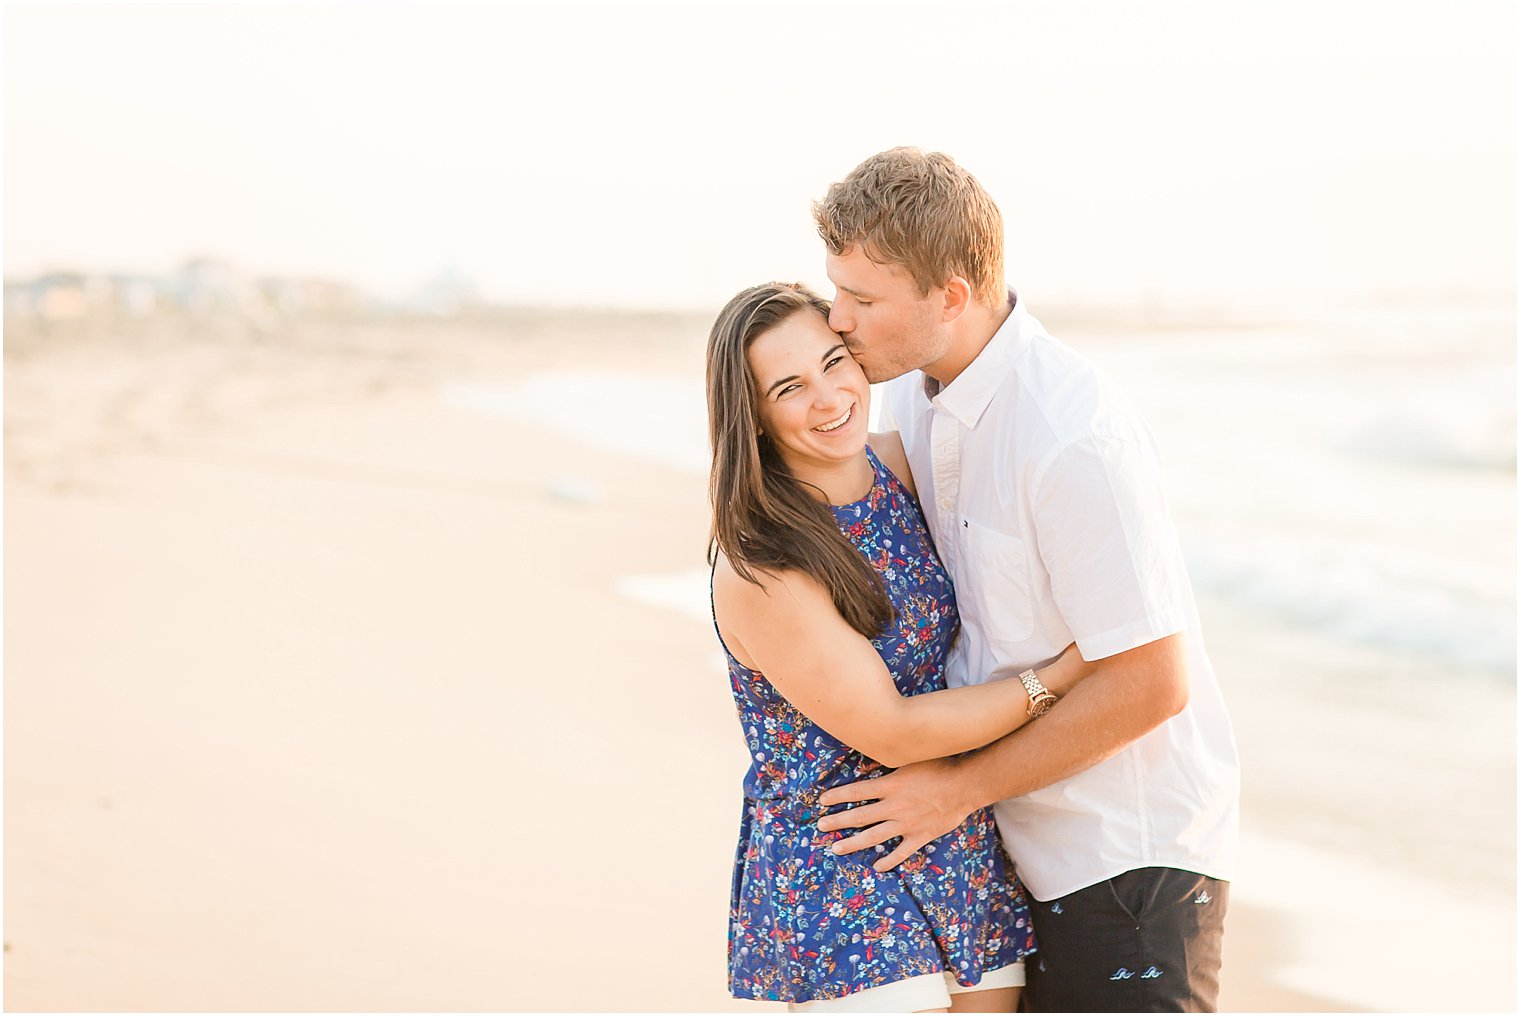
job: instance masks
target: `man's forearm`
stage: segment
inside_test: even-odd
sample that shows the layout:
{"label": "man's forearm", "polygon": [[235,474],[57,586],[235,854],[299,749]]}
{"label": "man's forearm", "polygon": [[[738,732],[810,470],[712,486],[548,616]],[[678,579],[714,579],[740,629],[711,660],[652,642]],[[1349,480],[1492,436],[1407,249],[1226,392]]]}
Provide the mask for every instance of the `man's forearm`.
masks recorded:
{"label": "man's forearm", "polygon": [[967,812],[1008,798],[1021,796],[1069,777],[1106,760],[1183,709],[1187,700],[1186,659],[1181,635],[1174,635],[1096,663],[1097,669],[1042,717],[959,761],[955,773]]}

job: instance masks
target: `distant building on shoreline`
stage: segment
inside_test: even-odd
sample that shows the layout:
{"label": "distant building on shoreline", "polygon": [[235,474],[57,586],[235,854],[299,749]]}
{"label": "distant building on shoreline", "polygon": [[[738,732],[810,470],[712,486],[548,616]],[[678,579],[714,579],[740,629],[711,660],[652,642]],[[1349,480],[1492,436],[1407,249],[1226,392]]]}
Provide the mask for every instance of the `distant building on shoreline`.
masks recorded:
{"label": "distant building on shoreline", "polygon": [[[316,277],[252,276],[224,259],[206,256],[188,259],[167,276],[141,273],[92,273],[66,270],[46,272],[29,279],[9,278],[4,281],[4,314],[7,319],[51,324],[140,320],[162,315],[240,320],[258,329],[273,327],[281,320],[305,316],[353,316],[392,311],[438,313],[440,301],[436,292],[400,305],[385,304],[345,281]],[[460,285],[453,290],[452,311],[467,303]]]}

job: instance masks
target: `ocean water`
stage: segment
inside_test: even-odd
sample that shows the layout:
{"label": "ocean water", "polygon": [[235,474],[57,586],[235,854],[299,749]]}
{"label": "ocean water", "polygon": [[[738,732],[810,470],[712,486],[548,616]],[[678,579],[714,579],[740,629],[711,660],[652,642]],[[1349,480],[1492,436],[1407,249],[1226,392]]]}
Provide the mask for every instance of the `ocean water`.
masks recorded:
{"label": "ocean water", "polygon": [[[1440,659],[1513,680],[1516,666],[1516,372],[1513,317],[1507,311],[1478,314],[1394,312],[1357,315],[1294,329],[1150,334],[1141,339],[1067,338],[1120,384],[1146,417],[1161,450],[1170,501],[1199,597],[1216,597],[1353,642]],[[702,475],[708,463],[702,378],[566,370],[539,373],[512,387],[456,385],[439,394],[452,407],[528,421],[593,445]],[[707,575],[627,576],[625,595],[706,617]]]}
{"label": "ocean water", "polygon": [[1514,679],[1516,663],[1516,370],[1512,323],[1428,332],[1424,341],[1389,326],[1340,335],[1306,335],[1301,332],[1209,333],[1124,342],[1095,342],[1081,346],[1138,404],[1160,446],[1170,499],[1196,590],[1360,643],[1428,655]]}

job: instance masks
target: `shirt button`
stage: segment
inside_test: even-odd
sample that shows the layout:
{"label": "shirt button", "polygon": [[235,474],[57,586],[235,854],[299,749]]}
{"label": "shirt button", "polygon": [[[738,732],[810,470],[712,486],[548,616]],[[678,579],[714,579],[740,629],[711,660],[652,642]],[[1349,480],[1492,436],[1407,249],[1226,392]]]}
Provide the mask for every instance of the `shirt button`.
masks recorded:
{"label": "shirt button", "polygon": [[951,509],[953,505],[952,499],[944,498],[940,502],[941,508],[947,511]]}

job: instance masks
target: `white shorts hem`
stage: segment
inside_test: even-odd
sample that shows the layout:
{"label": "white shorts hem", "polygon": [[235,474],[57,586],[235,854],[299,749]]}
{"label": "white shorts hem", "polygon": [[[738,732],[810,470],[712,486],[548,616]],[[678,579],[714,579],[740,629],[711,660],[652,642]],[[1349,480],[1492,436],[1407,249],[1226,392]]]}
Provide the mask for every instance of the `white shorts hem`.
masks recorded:
{"label": "white shorts hem", "polygon": [[852,1013],[913,1012],[949,1007],[951,1000],[950,995],[1025,986],[1025,964],[1021,961],[998,969],[984,972],[978,984],[969,987],[960,985],[950,973],[944,972],[919,975],[852,993],[838,998],[787,1004],[788,1011],[810,1013]]}

